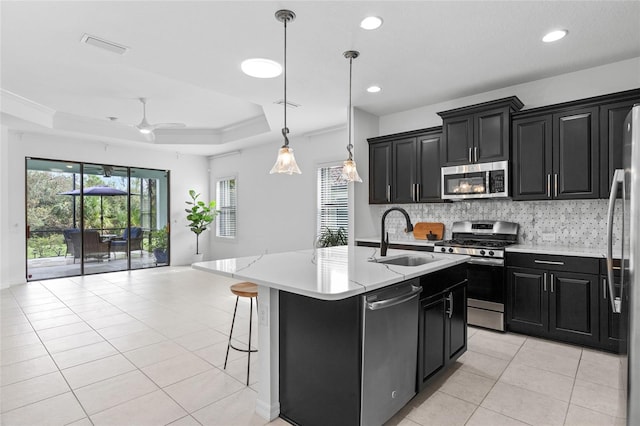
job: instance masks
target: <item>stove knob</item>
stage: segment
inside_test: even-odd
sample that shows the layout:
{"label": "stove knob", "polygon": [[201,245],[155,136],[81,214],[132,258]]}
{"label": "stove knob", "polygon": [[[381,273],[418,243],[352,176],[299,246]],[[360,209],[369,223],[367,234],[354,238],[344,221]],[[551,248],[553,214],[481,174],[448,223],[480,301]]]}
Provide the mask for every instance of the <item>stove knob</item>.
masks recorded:
{"label": "stove knob", "polygon": [[485,250],[480,250],[480,255],[484,256],[485,254]]}
{"label": "stove knob", "polygon": [[489,251],[488,255],[489,253],[489,256],[493,256],[494,254],[494,252],[493,251]]}
{"label": "stove knob", "polygon": [[441,249],[441,252],[445,252],[446,250],[443,246]]}
{"label": "stove knob", "polygon": [[449,248],[448,251],[449,253],[453,253],[454,249],[453,251],[453,248]]}

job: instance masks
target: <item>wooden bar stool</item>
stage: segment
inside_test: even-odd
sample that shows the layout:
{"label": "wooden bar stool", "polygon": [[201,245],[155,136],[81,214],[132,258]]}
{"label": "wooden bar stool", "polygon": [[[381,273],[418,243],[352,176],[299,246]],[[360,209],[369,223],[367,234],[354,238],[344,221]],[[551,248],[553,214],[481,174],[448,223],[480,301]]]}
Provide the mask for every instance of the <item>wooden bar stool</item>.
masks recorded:
{"label": "wooden bar stool", "polygon": [[[248,355],[247,370],[247,387],[249,384],[250,357],[252,352],[257,352],[257,349],[251,349],[252,320],[253,302],[253,298],[256,298],[256,311],[258,307],[258,302],[257,298],[258,290],[256,283],[246,282],[241,282],[230,286],[231,292],[237,296],[234,311],[227,349],[225,358],[224,369],[226,369],[229,351],[230,348],[242,352],[246,352]],[[249,338],[247,349],[234,347],[231,342],[237,309],[238,303],[240,297],[246,297],[250,298]]]}

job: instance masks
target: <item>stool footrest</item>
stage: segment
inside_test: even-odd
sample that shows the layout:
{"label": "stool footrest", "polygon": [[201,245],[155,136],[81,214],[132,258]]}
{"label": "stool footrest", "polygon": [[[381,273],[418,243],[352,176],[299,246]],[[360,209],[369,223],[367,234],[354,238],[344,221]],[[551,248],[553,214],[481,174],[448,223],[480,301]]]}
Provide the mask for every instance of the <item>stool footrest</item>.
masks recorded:
{"label": "stool footrest", "polygon": [[233,345],[234,344],[229,343],[229,346],[233,349],[237,351],[248,353],[247,352],[256,352],[259,350],[255,349],[248,349],[238,348]]}

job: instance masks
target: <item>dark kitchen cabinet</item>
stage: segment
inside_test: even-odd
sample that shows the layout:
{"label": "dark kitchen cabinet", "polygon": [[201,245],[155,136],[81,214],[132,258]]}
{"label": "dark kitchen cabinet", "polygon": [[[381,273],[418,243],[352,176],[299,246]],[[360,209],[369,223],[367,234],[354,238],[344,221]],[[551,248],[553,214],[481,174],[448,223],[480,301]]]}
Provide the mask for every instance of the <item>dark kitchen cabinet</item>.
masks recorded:
{"label": "dark kitchen cabinet", "polygon": [[391,184],[392,162],[392,142],[384,142],[369,145],[369,204],[386,204],[391,202]]}
{"label": "dark kitchen cabinet", "polygon": [[[618,353],[625,353],[627,344],[628,320],[628,294],[622,293],[622,313],[614,313],[611,306],[608,285],[608,278],[606,274],[606,263],[603,259],[601,263],[601,270],[602,274],[600,277],[601,291],[600,308],[600,342],[603,349],[609,350]],[[616,296],[620,298],[621,292],[620,260],[614,260],[614,272],[613,276],[614,282],[614,291]]]}
{"label": "dark kitchen cabinet", "polygon": [[507,253],[507,273],[508,277],[507,300],[507,330],[574,343],[599,347],[599,281],[598,272],[599,268],[597,259],[566,256],[539,255],[518,253]]}
{"label": "dark kitchen cabinet", "polygon": [[529,334],[540,335],[545,333],[548,328],[548,299],[546,291],[543,285],[544,276],[544,272],[535,269],[513,268],[507,268],[508,282],[508,301],[506,306],[508,330]]}
{"label": "dark kitchen cabinet", "polygon": [[510,138],[510,117],[512,112],[518,111],[524,106],[516,96],[438,113],[443,119],[443,130],[444,146],[442,154],[442,165],[446,166],[509,160],[510,152],[509,148]]}
{"label": "dark kitchen cabinet", "polygon": [[513,198],[517,200],[562,199],[586,199],[599,197],[599,156],[597,107],[571,109],[553,114],[546,114],[539,116],[521,116],[513,121]]}
{"label": "dark kitchen cabinet", "polygon": [[512,114],[512,176],[513,200],[576,199],[608,198],[613,171],[622,165],[623,122],[634,103],[640,102],[640,88],[621,92],[528,110]]}
{"label": "dark kitchen cabinet", "polygon": [[551,198],[552,150],[552,118],[550,114],[539,117],[523,118],[513,121],[513,159],[512,163],[513,183],[513,198],[519,200],[535,200]]}
{"label": "dark kitchen cabinet", "polygon": [[608,198],[611,186],[614,170],[622,168],[622,154],[623,136],[624,132],[623,127],[624,121],[634,104],[640,103],[640,89],[615,96],[611,101],[600,106],[600,194],[601,198]]}
{"label": "dark kitchen cabinet", "polygon": [[586,199],[599,197],[599,156],[598,133],[598,109],[594,107],[589,107],[553,114],[553,189],[553,199]]}
{"label": "dark kitchen cabinet", "polygon": [[418,372],[417,391],[423,390],[433,378],[446,369],[466,351],[467,345],[467,298],[466,293],[467,285],[465,264],[441,272],[425,276],[421,283],[425,290],[421,300],[419,321],[418,360]]}
{"label": "dark kitchen cabinet", "polygon": [[441,127],[432,128],[369,139],[370,163],[370,204],[433,202],[440,202],[440,173]]}

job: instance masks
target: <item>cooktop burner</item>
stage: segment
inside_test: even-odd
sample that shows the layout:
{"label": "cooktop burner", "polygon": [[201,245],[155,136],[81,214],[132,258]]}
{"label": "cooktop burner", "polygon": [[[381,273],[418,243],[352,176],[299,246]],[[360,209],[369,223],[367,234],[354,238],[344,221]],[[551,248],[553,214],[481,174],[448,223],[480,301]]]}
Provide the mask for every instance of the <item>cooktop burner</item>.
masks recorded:
{"label": "cooktop burner", "polygon": [[462,239],[453,239],[451,240],[447,240],[440,242],[435,243],[439,246],[442,245],[460,247],[485,248],[501,248],[515,243],[511,241],[498,241],[484,240]]}
{"label": "cooktop burner", "polygon": [[439,242],[436,242],[434,251],[443,253],[460,254],[469,255],[475,257],[481,257],[487,260],[495,259],[503,264],[504,252],[504,247],[508,246],[517,242],[518,225],[516,223],[497,221],[464,221],[462,222],[454,222],[452,228],[452,239]]}

